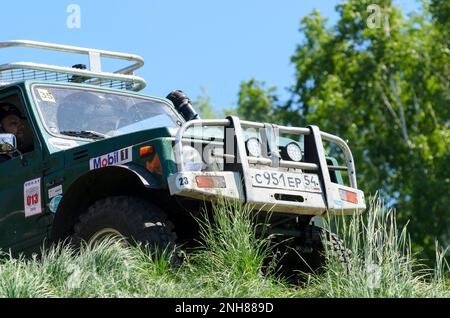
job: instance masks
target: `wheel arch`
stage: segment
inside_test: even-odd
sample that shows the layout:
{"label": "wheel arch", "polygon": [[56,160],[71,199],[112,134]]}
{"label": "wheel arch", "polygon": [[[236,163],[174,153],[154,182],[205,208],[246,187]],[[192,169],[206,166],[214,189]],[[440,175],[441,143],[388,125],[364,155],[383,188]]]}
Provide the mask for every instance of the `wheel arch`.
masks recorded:
{"label": "wheel arch", "polygon": [[69,237],[73,232],[73,226],[77,221],[79,216],[91,205],[98,200],[111,196],[128,195],[143,197],[150,200],[156,197],[155,190],[162,189],[160,183],[149,173],[139,167],[129,166],[113,166],[91,171],[83,175],[74,181],[66,192],[59,206],[53,222],[50,237],[51,241],[55,242]]}

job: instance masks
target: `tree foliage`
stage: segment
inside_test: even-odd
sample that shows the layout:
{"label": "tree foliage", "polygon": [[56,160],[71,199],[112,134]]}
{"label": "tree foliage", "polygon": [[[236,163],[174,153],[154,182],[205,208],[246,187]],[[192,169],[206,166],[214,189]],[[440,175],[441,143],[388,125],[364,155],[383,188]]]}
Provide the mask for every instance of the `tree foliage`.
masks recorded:
{"label": "tree foliage", "polygon": [[205,87],[201,87],[202,95],[198,97],[194,102],[193,100],[193,105],[194,109],[196,109],[202,119],[213,119],[216,117],[214,111],[211,101],[211,97],[208,95],[208,91]]}
{"label": "tree foliage", "polygon": [[239,116],[243,118],[250,119],[260,122],[272,122],[277,119],[276,116],[276,110],[275,106],[278,100],[275,92],[277,88],[273,87],[266,88],[266,83],[251,79],[251,80],[241,82],[237,110]]}
{"label": "tree foliage", "polygon": [[225,118],[229,116],[237,116],[237,110],[233,107],[226,107],[222,108],[220,113],[216,112],[214,107],[211,101],[211,97],[209,96],[208,91],[206,87],[201,87],[202,95],[197,97],[197,99],[193,103],[193,107],[197,110],[199,114],[202,119],[208,119]]}
{"label": "tree foliage", "polygon": [[[409,225],[415,249],[424,257],[433,258],[436,238],[447,247],[450,243],[450,97],[449,82],[450,78],[448,30],[448,1],[433,0],[423,3],[421,14],[411,14],[407,17],[388,0],[384,1],[365,0],[348,0],[336,7],[340,17],[335,27],[327,27],[326,20],[316,11],[302,19],[300,31],[304,37],[292,57],[296,77],[291,89],[292,98],[285,103],[274,103],[272,109],[262,103],[264,96],[250,93],[248,85],[241,86],[239,113],[250,119],[258,120],[268,114],[277,114],[277,119],[285,124],[294,125],[316,124],[322,129],[347,139],[355,157],[360,187],[367,193],[375,193],[378,189],[398,211],[398,215],[403,222],[411,221]],[[278,101],[270,92],[266,96],[269,100]],[[262,92],[252,85],[250,92]]]}

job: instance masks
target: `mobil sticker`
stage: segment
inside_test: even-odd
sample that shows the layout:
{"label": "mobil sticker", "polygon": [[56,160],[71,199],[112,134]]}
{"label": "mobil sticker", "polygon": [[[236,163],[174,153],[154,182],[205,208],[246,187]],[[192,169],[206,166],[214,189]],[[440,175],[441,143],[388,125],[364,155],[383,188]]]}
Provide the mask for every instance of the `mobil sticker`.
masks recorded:
{"label": "mobil sticker", "polygon": [[105,167],[119,165],[127,163],[132,161],[132,147],[128,147],[96,158],[90,159],[90,170],[100,169]]}

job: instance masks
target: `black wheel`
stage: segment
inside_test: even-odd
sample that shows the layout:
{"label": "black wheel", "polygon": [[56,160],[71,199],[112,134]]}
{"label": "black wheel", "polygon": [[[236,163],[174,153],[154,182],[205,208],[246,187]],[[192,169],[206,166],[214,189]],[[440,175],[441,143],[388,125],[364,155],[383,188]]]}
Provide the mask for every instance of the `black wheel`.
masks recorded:
{"label": "black wheel", "polygon": [[79,221],[74,227],[74,233],[72,236],[72,243],[79,246],[82,241],[92,243],[100,240],[108,236],[114,236],[125,238],[130,244],[139,243],[148,244],[152,252],[159,251],[166,249],[173,250],[177,237],[172,223],[167,219],[167,215],[157,206],[140,198],[125,196],[118,196],[99,200],[89,207],[87,211],[79,217]]}
{"label": "black wheel", "polygon": [[289,281],[298,283],[303,281],[304,274],[315,273],[320,273],[323,269],[330,257],[338,259],[346,268],[351,255],[351,251],[345,248],[343,241],[335,234],[313,225],[309,225],[304,228],[300,237],[293,237],[285,241],[284,247],[277,251],[281,257],[278,266],[279,273]]}
{"label": "black wheel", "polygon": [[[324,232],[326,240],[324,243],[322,239],[322,244],[328,244],[329,248],[330,256],[338,260],[339,260],[340,263],[346,267],[348,267],[349,262],[352,254],[351,250],[347,249],[342,239],[341,239],[334,233],[321,229],[323,233]],[[323,250],[322,254],[325,251]]]}

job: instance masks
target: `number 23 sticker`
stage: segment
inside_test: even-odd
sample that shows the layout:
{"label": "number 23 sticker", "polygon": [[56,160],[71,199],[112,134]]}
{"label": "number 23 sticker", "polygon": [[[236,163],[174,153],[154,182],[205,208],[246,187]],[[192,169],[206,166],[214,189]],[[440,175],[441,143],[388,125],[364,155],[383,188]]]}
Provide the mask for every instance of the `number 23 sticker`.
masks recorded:
{"label": "number 23 sticker", "polygon": [[25,182],[24,187],[24,197],[25,217],[29,217],[38,214],[42,213],[41,196],[41,178],[36,179]]}
{"label": "number 23 sticker", "polygon": [[182,177],[178,179],[179,183],[180,188],[181,187],[189,184],[189,182],[188,178],[184,177]]}

